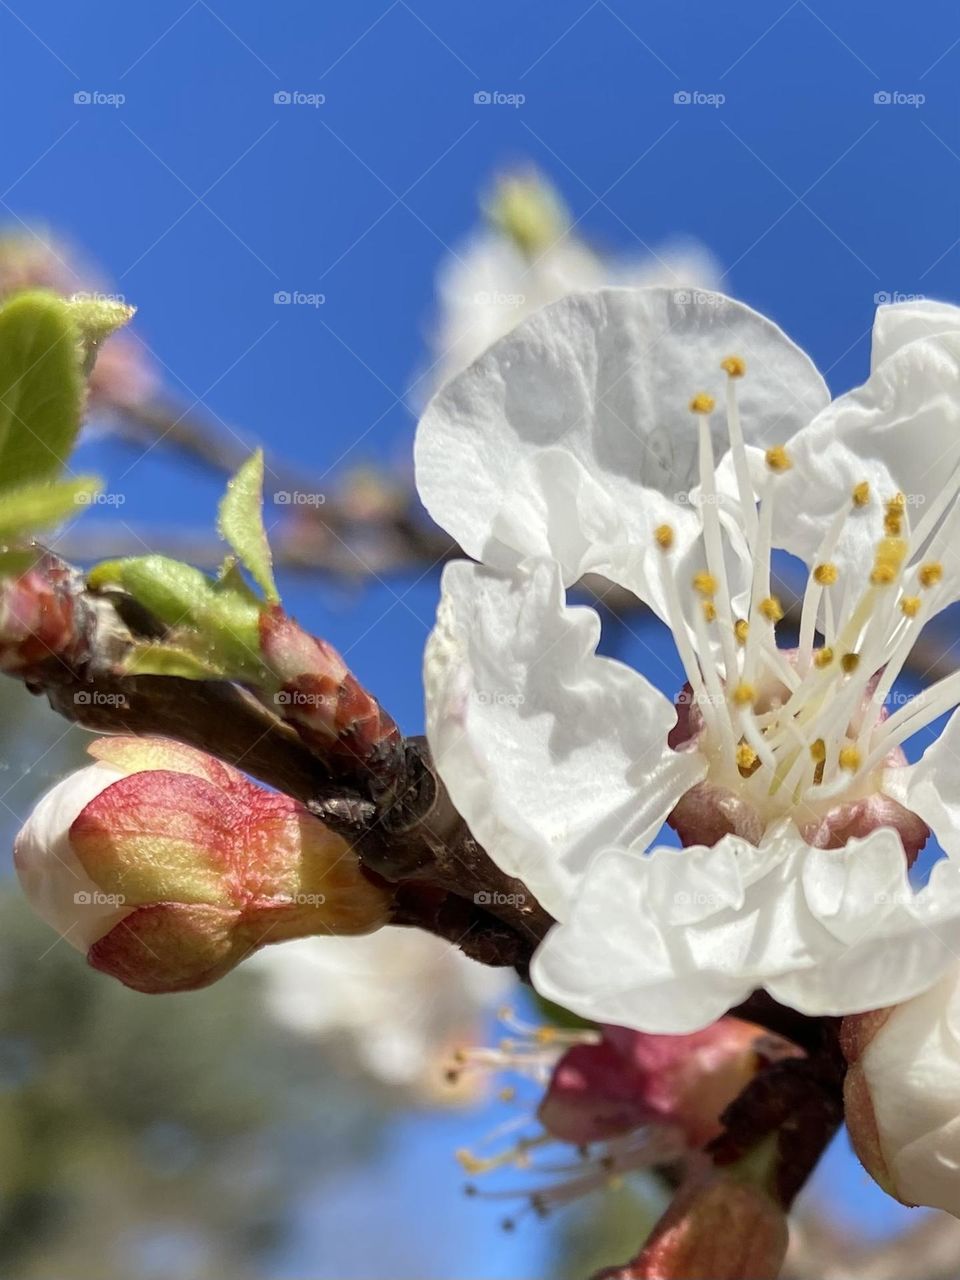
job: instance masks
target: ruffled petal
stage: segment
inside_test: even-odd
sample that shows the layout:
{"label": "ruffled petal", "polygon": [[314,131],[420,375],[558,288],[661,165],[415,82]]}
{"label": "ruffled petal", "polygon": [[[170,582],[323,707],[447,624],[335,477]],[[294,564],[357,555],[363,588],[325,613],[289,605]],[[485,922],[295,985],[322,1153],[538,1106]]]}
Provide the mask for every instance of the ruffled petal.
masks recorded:
{"label": "ruffled petal", "polygon": [[877,541],[883,536],[884,503],[900,491],[906,496],[907,517],[914,527],[960,463],[960,333],[947,333],[905,345],[882,362],[863,386],[835,400],[790,443],[793,468],[778,479],[774,520],[774,543],[814,565],[824,535],[838,511],[850,508],[853,487],[866,480],[870,491],[869,502],[849,514],[833,557],[843,576],[839,589],[858,595],[866,584]]}
{"label": "ruffled petal", "polygon": [[930,745],[915,764],[886,770],[882,776],[881,785],[883,791],[925,821],[946,853],[960,860],[960,710],[955,710],[940,734]]}
{"label": "ruffled petal", "polygon": [[508,874],[518,876],[550,912],[562,918],[593,855],[611,841],[643,844],[653,838],[680,795],[702,777],[706,766],[696,753],[676,753],[667,747],[667,736],[677,717],[672,704],[640,675],[618,662],[595,655],[601,625],[593,609],[567,608],[557,566],[541,561],[511,575],[456,561],[445,569],[437,625],[426,647],[425,670],[428,736],[436,764],[455,805],[492,859]]}
{"label": "ruffled petal", "polygon": [[588,1018],[659,1033],[685,1033],[707,1026],[761,985],[780,1001],[811,1015],[840,1015],[902,1000],[926,989],[953,964],[960,944],[960,868],[944,863],[936,868],[929,886],[917,894],[910,889],[902,847],[896,833],[882,829],[839,850],[812,849],[788,826],[759,849],[731,835],[712,848],[658,849],[646,857],[621,849],[606,850],[593,862],[568,922],[554,927],[534,959],[532,978],[539,993]]}
{"label": "ruffled petal", "polygon": [[872,334],[871,369],[876,369],[879,364],[904,346],[918,339],[943,333],[960,331],[960,307],[948,303],[925,299],[918,299],[904,302],[879,306],[876,311]]}
{"label": "ruffled petal", "polygon": [[[824,382],[807,357],[770,320],[722,295],[662,288],[608,289],[569,296],[531,316],[451,382],[432,401],[419,425],[416,447],[418,485],[427,509],[469,554],[496,568],[513,570],[524,558],[548,556],[557,561],[568,584],[590,569],[631,587],[648,599],[657,595],[658,572],[649,563],[657,554],[652,535],[657,524],[675,525],[681,554],[698,534],[700,521],[685,499],[697,480],[697,427],[688,402],[698,391],[712,394],[722,406],[727,376],[719,363],[732,353],[744,357],[749,373],[737,386],[745,437],[754,444],[780,443],[808,423],[829,398]],[[567,462],[537,463],[547,453],[567,455]],[[718,434],[717,455],[723,454],[727,441]]]}

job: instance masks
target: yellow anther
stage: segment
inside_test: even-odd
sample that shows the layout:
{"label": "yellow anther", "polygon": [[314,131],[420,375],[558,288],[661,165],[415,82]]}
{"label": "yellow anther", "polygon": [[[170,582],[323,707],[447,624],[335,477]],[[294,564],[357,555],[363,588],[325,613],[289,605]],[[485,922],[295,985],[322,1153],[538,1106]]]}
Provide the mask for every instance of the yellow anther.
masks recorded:
{"label": "yellow anther", "polygon": [[725,358],[721,361],[721,368],[732,378],[739,378],[744,376],[746,372],[746,361],[741,357],[736,355],[732,355]]}
{"label": "yellow anther", "polygon": [[873,569],[869,578],[873,585],[887,585],[895,579],[908,552],[908,543],[901,537],[888,536],[881,539],[877,545]]}
{"label": "yellow anther", "polygon": [[709,623],[714,622],[717,615],[716,608],[713,602],[709,599],[702,602],[702,610],[705,620]]}
{"label": "yellow anther", "polygon": [[924,588],[928,588],[939,583],[942,579],[943,575],[943,565],[939,562],[931,561],[920,566],[918,573],[918,579],[920,583]]}
{"label": "yellow anther", "polygon": [[903,492],[897,492],[886,504],[886,510],[888,514],[903,513],[906,508],[906,499]]}
{"label": "yellow anther", "polygon": [[849,745],[841,748],[839,754],[838,760],[840,768],[850,772],[854,772],[859,768],[861,761],[861,756],[859,751],[854,745]]}
{"label": "yellow anther", "polygon": [[775,623],[781,620],[784,616],[784,612],[781,604],[778,598],[774,596],[770,596],[760,601],[759,606],[760,613],[770,622]]}
{"label": "yellow anther", "polygon": [[916,596],[904,596],[900,602],[900,608],[903,614],[910,618],[917,616],[921,607],[921,599]]}
{"label": "yellow anther", "polygon": [[781,473],[791,468],[793,464],[784,446],[778,445],[766,450],[765,459],[767,467],[772,471],[777,473]]}
{"label": "yellow anther", "polygon": [[738,769],[742,774],[748,774],[756,765],[759,758],[756,751],[746,742],[741,742],[736,749],[736,758]]}
{"label": "yellow anther", "polygon": [[734,624],[734,632],[736,639],[740,645],[745,645],[749,632],[749,623],[744,619],[737,619]]}
{"label": "yellow anther", "polygon": [[858,667],[861,658],[858,653],[850,652],[843,655],[840,660],[841,667],[845,674],[852,674]]}
{"label": "yellow anther", "polygon": [[861,481],[854,486],[852,492],[852,500],[855,507],[862,508],[868,504],[870,497],[870,487],[868,481]]}
{"label": "yellow anther", "polygon": [[824,669],[831,664],[834,658],[834,650],[830,647],[824,646],[814,652],[813,657],[813,661],[815,666],[820,669]]}
{"label": "yellow anther", "polygon": [[902,533],[902,528],[903,522],[901,513],[898,511],[888,511],[884,518],[884,529],[887,534],[899,537]]}
{"label": "yellow anther", "polygon": [[534,1039],[541,1044],[549,1044],[555,1042],[557,1035],[557,1028],[550,1025],[542,1025],[537,1027],[534,1033]]}
{"label": "yellow anther", "polygon": [[814,567],[813,575],[816,582],[822,586],[830,586],[837,582],[838,574],[838,570],[836,565],[831,562],[825,562]]}
{"label": "yellow anther", "polygon": [[675,536],[675,532],[671,525],[665,523],[657,526],[654,532],[655,541],[660,548],[665,551],[673,547]]}
{"label": "yellow anther", "polygon": [[713,397],[706,393],[701,392],[694,396],[689,403],[689,407],[692,412],[700,414],[708,414],[712,413],[715,407],[715,401]]}
{"label": "yellow anther", "polygon": [[700,571],[694,575],[693,582],[694,589],[702,596],[709,597],[715,594],[717,587],[717,582],[713,575],[705,571]]}
{"label": "yellow anther", "polygon": [[814,762],[819,764],[825,761],[826,755],[826,750],[825,743],[823,738],[818,738],[809,746],[810,755]]}
{"label": "yellow anther", "polygon": [[516,1089],[512,1086],[506,1086],[499,1090],[498,1096],[500,1101],[505,1102],[510,1102],[516,1099]]}
{"label": "yellow anther", "polygon": [[735,704],[741,707],[751,705],[754,701],[756,697],[756,691],[753,685],[746,682],[741,682],[733,690],[732,697]]}

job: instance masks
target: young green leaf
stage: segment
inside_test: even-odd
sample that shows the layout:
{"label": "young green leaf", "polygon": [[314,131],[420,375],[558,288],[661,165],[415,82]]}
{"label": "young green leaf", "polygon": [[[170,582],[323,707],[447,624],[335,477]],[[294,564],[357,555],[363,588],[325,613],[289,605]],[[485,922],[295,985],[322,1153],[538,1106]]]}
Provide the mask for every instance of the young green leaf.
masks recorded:
{"label": "young green leaf", "polygon": [[56,476],[67,461],[80,426],[84,394],[79,333],[67,303],[53,294],[34,292],[17,295],[0,309],[0,492]]}
{"label": "young green leaf", "polygon": [[270,603],[278,603],[279,597],[274,580],[271,554],[263,522],[262,510],[264,466],[263,451],[258,449],[240,468],[229,482],[218,512],[218,530],[259,586]]}
{"label": "young green leaf", "polygon": [[84,372],[88,377],[92,369],[100,346],[110,335],[129,322],[135,313],[136,308],[116,300],[101,296],[77,293],[66,300],[71,317],[76,325],[84,347]]}
{"label": "young green leaf", "polygon": [[38,483],[3,492],[0,502],[0,545],[21,541],[38,530],[47,529],[81,513],[100,490],[101,484],[95,477],[85,476],[74,480],[57,483]]}

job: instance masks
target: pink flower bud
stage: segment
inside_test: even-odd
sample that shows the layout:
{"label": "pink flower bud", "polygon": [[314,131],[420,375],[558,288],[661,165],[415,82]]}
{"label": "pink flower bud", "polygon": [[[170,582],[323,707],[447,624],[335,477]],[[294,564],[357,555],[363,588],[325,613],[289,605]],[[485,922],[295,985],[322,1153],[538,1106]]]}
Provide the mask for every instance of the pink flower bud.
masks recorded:
{"label": "pink flower bud", "polygon": [[787,1221],[783,1210],[763,1188],[729,1170],[712,1169],[698,1174],[680,1188],[639,1255],[626,1266],[603,1271],[596,1280],[775,1280],[783,1264],[788,1241]]}
{"label": "pink flower bud", "polygon": [[727,1016],[706,1029],[686,1036],[653,1035],[607,1026],[599,1043],[574,1045],[557,1063],[547,1092],[539,1108],[539,1120],[553,1136],[578,1145],[613,1138],[644,1125],[659,1124],[680,1128],[690,1149],[700,1148],[720,1132],[720,1115],[762,1067],[774,1059],[801,1052],[750,1023]]}
{"label": "pink flower bud", "polygon": [[307,744],[323,758],[334,771],[354,772],[359,768],[368,770],[378,781],[387,782],[396,775],[402,762],[402,736],[393,720],[353,676],[337,651],[328,643],[307,633],[278,607],[263,613],[260,627],[263,658],[273,674],[277,687],[273,700],[275,712],[292,724]]}
{"label": "pink flower bud", "polygon": [[960,964],[926,992],[892,1008],[846,1017],[841,1026],[841,1044],[850,1066],[845,1081],[846,1124],[857,1155],[879,1186],[904,1204],[940,1208],[960,1218],[960,971]]}
{"label": "pink flower bud", "polygon": [[365,876],[351,847],[293,799],[267,791],[207,754],[166,739],[118,737],[97,740],[89,749],[98,762],[64,779],[42,798],[15,841],[15,861],[20,881],[34,909],[97,967],[142,992],[189,990],[212,982],[262,945],[313,934],[363,934],[386,924],[390,913],[389,895]]}

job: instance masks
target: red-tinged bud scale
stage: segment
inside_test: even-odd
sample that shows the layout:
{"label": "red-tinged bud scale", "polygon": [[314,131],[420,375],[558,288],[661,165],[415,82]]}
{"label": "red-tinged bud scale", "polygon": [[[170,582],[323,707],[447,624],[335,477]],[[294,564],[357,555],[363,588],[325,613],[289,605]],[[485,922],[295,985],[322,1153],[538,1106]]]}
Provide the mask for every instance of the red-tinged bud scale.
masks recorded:
{"label": "red-tinged bud scale", "polygon": [[76,573],[52,556],[41,556],[34,566],[19,576],[0,580],[0,672],[26,674],[33,667],[56,656],[69,658],[83,628],[78,625],[77,610],[81,608]]}
{"label": "red-tinged bud scale", "polygon": [[402,764],[402,737],[394,721],[352,675],[338,652],[330,644],[307,633],[279,607],[265,611],[261,620],[262,654],[277,683],[272,702],[274,710],[294,727],[307,744],[325,760],[334,772],[349,774],[368,771],[378,786],[387,786],[397,776]]}
{"label": "red-tinged bud scale", "polygon": [[728,1171],[712,1170],[699,1173],[680,1188],[638,1256],[627,1265],[602,1271],[594,1280],[776,1280],[784,1261],[788,1240],[787,1219],[782,1209],[763,1188]]}
{"label": "red-tinged bud scale", "polygon": [[259,787],[236,770],[199,751],[168,740],[119,737],[98,740],[89,748],[97,763],[65,779],[43,797],[16,839],[15,860],[19,878],[34,909],[86,955],[93,966],[144,992],[189,990],[212,982],[262,945],[314,934],[361,934],[377,929],[390,918],[390,896],[364,874],[353,850],[296,801]]}

